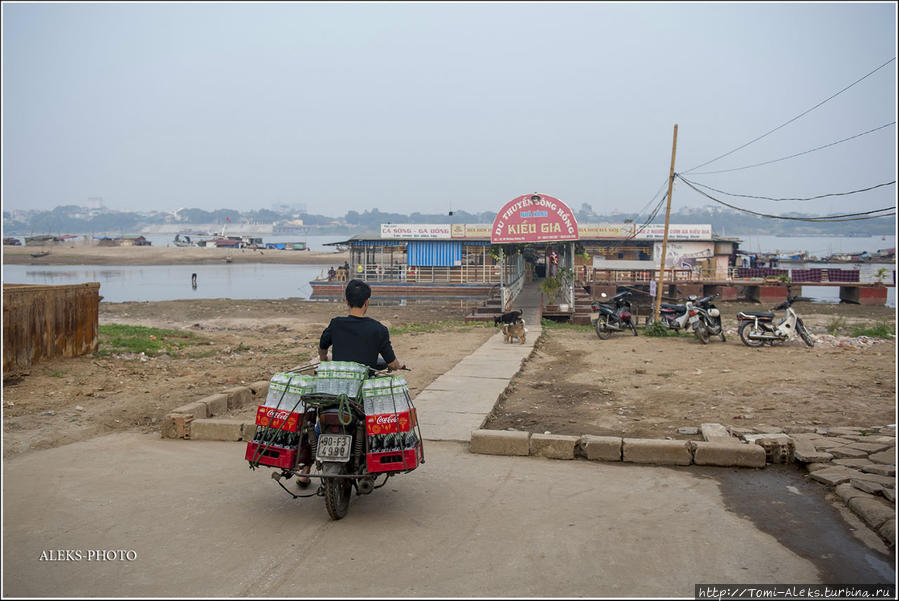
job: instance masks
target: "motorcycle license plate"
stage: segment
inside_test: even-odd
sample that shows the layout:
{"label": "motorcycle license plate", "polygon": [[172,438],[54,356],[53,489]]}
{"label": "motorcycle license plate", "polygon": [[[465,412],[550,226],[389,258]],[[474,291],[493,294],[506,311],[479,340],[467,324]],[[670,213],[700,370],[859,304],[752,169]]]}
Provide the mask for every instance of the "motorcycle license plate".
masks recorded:
{"label": "motorcycle license plate", "polygon": [[699,317],[698,315],[694,315],[689,318],[690,323],[693,324],[694,324],[699,321]]}
{"label": "motorcycle license plate", "polygon": [[348,435],[330,434],[321,434],[318,439],[316,454],[317,459],[323,461],[331,461],[344,462],[349,461],[352,436]]}
{"label": "motorcycle license plate", "polygon": [[599,315],[601,315],[597,312],[593,312],[592,314],[591,312],[591,322],[595,322],[599,319]]}

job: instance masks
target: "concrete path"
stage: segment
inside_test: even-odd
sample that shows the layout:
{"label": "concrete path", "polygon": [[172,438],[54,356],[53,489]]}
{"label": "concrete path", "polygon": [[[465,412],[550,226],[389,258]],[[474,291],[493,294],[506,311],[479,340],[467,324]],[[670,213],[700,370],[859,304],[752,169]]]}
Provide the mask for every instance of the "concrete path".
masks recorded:
{"label": "concrete path", "polygon": [[[693,583],[815,583],[825,577],[814,563],[777,539],[794,531],[802,539],[804,529],[777,523],[777,538],[726,505],[717,482],[697,470],[475,455],[458,443],[430,443],[426,448],[427,462],[414,472],[394,478],[371,495],[352,498],[346,519],[330,522],[321,497],[293,500],[270,479],[270,469],[248,470],[242,443],[161,439],[155,434],[123,433],[27,454],[4,462],[3,596],[193,597],[274,596],[301,597],[535,597],[584,596],[693,597]],[[810,559],[831,553],[840,560],[854,551],[839,538],[836,544],[807,550]],[[87,561],[89,550],[134,551],[133,560]],[[40,560],[48,550],[81,551],[81,559]],[[754,503],[770,504],[769,495],[754,495]],[[777,499],[791,494],[780,486]]]}
{"label": "concrete path", "polygon": [[505,389],[512,377],[520,370],[523,360],[529,356],[537,339],[542,331],[540,324],[540,288],[532,282],[526,285],[513,304],[514,309],[522,309],[527,331],[525,344],[513,343],[508,345],[499,331],[474,352],[438,378],[418,394],[414,401],[423,438],[429,441],[444,441],[469,442],[472,431],[481,428],[500,395]]}

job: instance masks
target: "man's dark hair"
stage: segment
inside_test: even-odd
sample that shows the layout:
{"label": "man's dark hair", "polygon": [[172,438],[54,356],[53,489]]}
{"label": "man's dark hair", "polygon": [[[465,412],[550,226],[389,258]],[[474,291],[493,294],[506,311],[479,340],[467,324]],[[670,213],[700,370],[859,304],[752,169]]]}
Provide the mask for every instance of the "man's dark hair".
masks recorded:
{"label": "man's dark hair", "polygon": [[346,299],[350,307],[361,308],[364,304],[371,296],[371,289],[369,285],[361,280],[353,279],[347,284],[345,293]]}

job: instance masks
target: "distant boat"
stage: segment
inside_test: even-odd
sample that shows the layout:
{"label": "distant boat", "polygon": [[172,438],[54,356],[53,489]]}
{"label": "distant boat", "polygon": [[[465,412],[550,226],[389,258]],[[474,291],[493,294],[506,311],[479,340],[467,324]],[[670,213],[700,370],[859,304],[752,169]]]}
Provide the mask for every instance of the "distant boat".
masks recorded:
{"label": "distant boat", "polygon": [[232,257],[229,255],[225,257],[225,262],[227,263],[231,263],[232,261]]}
{"label": "distant boat", "polygon": [[40,258],[46,256],[50,254],[50,251],[40,251],[42,252],[35,253],[31,253],[32,258]]}

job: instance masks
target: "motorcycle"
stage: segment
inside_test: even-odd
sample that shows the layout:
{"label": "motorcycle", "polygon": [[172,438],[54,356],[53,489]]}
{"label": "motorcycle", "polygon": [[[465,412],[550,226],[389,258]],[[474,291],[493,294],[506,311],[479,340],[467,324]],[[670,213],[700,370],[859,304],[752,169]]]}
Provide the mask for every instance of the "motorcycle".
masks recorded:
{"label": "motorcycle", "polygon": [[[629,291],[624,291],[613,296],[610,300],[613,304],[595,302],[591,304],[591,322],[599,338],[606,341],[614,331],[622,331],[629,327],[635,337],[637,333],[635,320],[632,314],[631,302],[627,299],[633,294]],[[602,293],[600,297],[607,298],[606,293]]]}
{"label": "motorcycle", "polygon": [[[271,477],[295,499],[318,496],[324,497],[328,515],[334,520],[342,519],[347,514],[353,489],[357,496],[369,494],[385,485],[391,476],[409,472],[425,462],[421,434],[408,390],[405,386],[384,394],[385,388],[381,388],[381,398],[364,393],[365,381],[372,382],[386,373],[386,365],[380,357],[376,370],[369,370],[368,378],[361,380],[354,395],[307,391],[284,402],[285,394],[281,394],[268,421],[257,418],[256,436],[247,446],[246,457],[252,470],[261,465],[274,468]],[[294,478],[301,489],[309,486],[308,478],[317,478],[321,485],[310,494],[294,494],[281,481]],[[287,373],[292,377],[317,366],[312,365]],[[314,466],[316,471],[303,471]]]}
{"label": "motorcycle", "polygon": [[785,315],[774,327],[773,322],[775,314],[762,312],[741,312],[736,316],[739,322],[738,333],[743,343],[750,347],[760,347],[766,343],[772,344],[784,342],[791,339],[797,334],[810,347],[814,347],[814,341],[801,319],[792,308],[792,304],[800,297],[791,296],[788,289],[787,300],[772,308],[771,311],[785,310]]}
{"label": "motorcycle", "polygon": [[712,300],[718,296],[717,295],[703,297],[695,301],[694,308],[698,314],[703,327],[696,327],[695,332],[698,339],[704,344],[708,344],[711,336],[720,336],[722,342],[726,342],[726,338],[723,329],[721,320],[720,311],[712,304]]}

